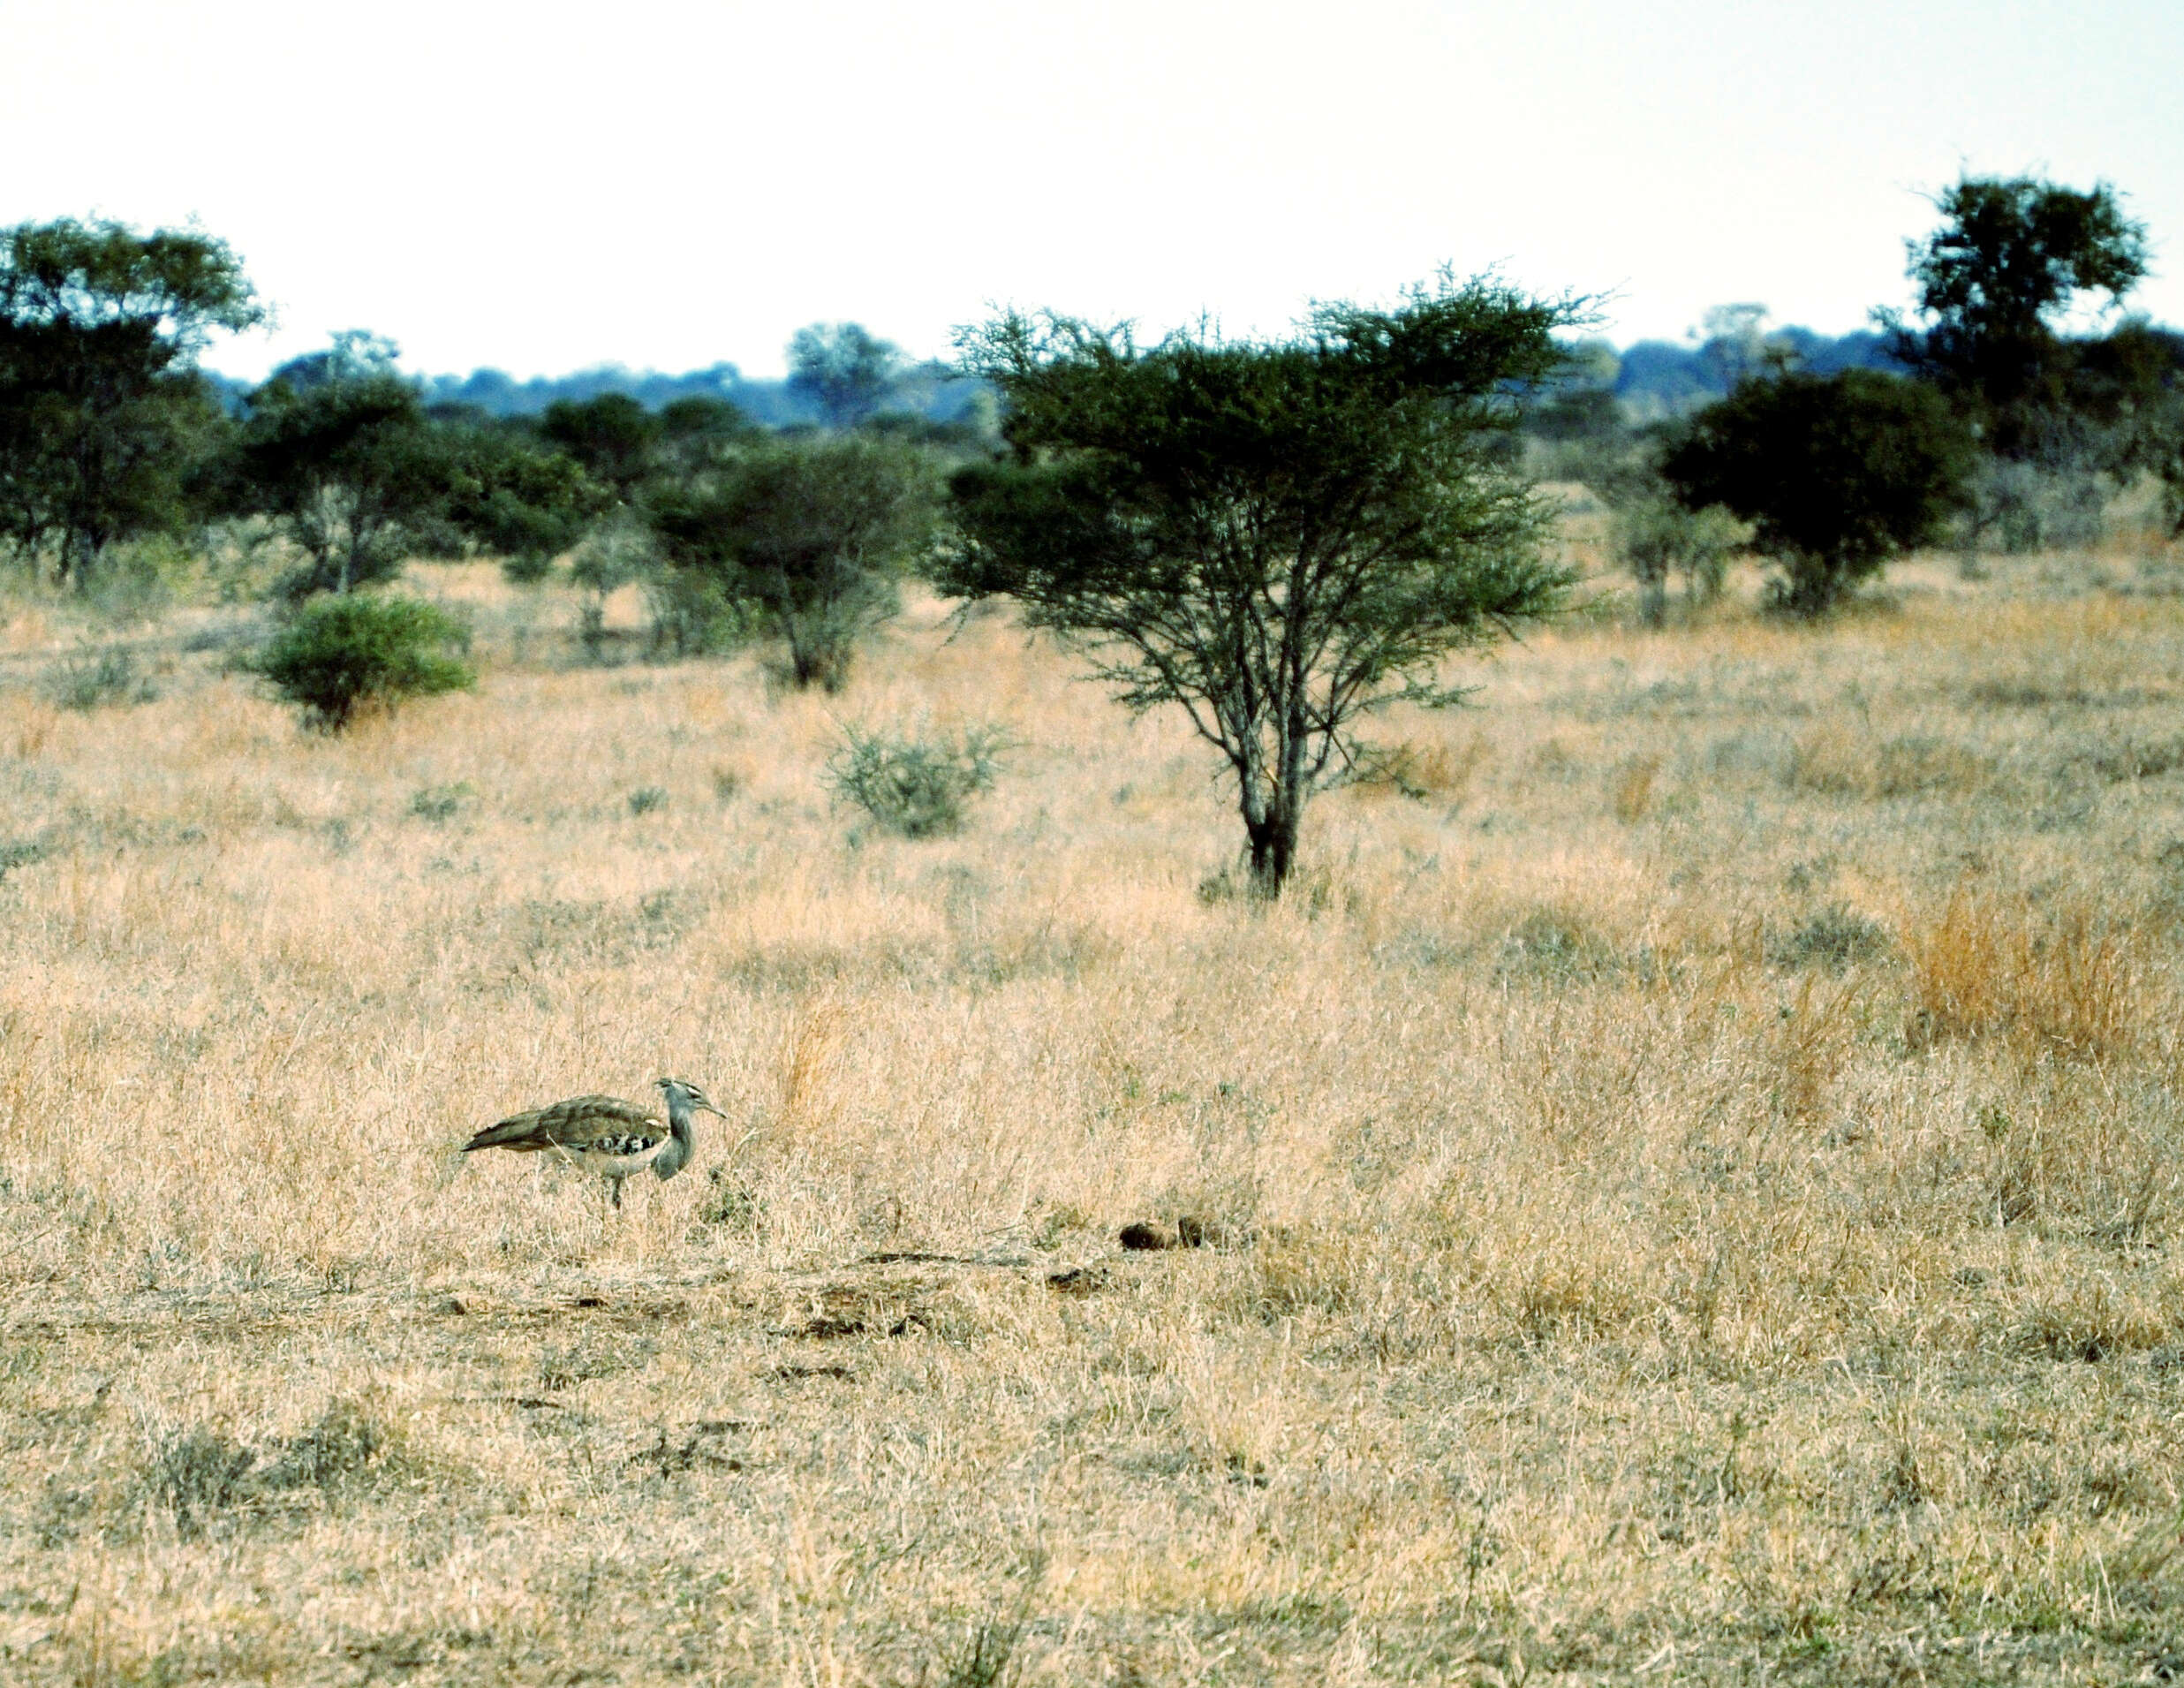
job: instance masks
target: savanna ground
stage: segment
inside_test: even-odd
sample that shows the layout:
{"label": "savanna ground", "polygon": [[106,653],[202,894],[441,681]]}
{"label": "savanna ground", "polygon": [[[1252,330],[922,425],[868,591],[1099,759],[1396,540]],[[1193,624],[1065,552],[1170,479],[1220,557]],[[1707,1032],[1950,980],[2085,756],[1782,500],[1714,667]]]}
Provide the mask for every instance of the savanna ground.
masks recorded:
{"label": "savanna ground", "polygon": [[[19,594],[0,638],[0,1677],[11,1683],[614,1683],[2130,1682],[2184,1676],[2184,555],[2151,543],[1998,562],[1976,582],[1939,557],[1897,571],[1889,601],[1813,630],[1727,603],[1652,634],[1594,612],[1473,668],[1482,708],[1389,720],[1403,777],[1321,800],[1302,882],[1272,910],[1220,894],[1240,835],[1206,753],[1170,715],[1133,723],[1009,624],[915,601],[839,699],[770,694],[758,661],[586,666],[574,596],[518,592],[486,569],[412,569],[412,582],[473,609],[483,688],[315,738],[227,664],[253,612],[188,608],[120,633],[156,698],[64,708],[79,617]],[[607,1211],[600,1185],[533,1160],[455,1154],[479,1124],[571,1092],[639,1094],[662,1071],[694,1078],[721,1103],[691,1172]],[[1017,746],[958,837],[892,840],[830,805],[823,768],[843,724],[999,725]],[[1118,1226],[1191,1212],[1226,1228],[1225,1247],[1122,1255]]]}

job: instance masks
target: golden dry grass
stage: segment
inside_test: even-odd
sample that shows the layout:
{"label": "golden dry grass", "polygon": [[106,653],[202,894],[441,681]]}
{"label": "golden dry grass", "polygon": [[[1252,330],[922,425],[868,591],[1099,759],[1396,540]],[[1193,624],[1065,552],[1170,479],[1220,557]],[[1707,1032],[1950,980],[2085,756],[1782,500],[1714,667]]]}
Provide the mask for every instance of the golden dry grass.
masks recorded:
{"label": "golden dry grass", "polygon": [[[2129,1681],[2184,1671],[2178,934],[2184,929],[2184,608],[2167,555],[2007,563],[1972,585],[1938,562],[1904,572],[1893,608],[1805,630],[1726,607],[1657,635],[1588,616],[1481,667],[1483,709],[1390,721],[1393,776],[1322,799],[1297,894],[1272,911],[1200,893],[1237,839],[1207,757],[1173,719],[1128,721],[998,616],[949,630],[918,603],[838,700],[769,695],[756,663],[576,667],[573,602],[515,594],[482,570],[414,571],[480,617],[483,689],[316,738],[220,665],[240,612],[189,611],[138,638],[164,695],[141,707],[72,713],[40,689],[76,632],[66,605],[22,605],[0,632],[0,1677],[11,1682],[1495,1683]],[[607,1214],[599,1187],[526,1160],[455,1155],[479,1123],[573,1091],[643,1088],[662,1071],[698,1079],[722,1105],[692,1172]],[[890,841],[830,808],[820,771],[842,722],[1002,726],[1021,746],[957,838]],[[1115,1229],[1190,1211],[1222,1222],[1227,1247],[1125,1258]]]}

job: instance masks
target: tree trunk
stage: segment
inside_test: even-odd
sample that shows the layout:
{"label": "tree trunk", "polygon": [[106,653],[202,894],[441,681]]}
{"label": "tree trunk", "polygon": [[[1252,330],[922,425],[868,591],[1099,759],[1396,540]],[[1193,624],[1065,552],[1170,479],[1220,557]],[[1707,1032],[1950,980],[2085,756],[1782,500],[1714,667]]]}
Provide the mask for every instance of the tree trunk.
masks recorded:
{"label": "tree trunk", "polygon": [[1254,893],[1270,901],[1278,897],[1295,863],[1303,809],[1302,784],[1279,786],[1255,805],[1247,803],[1243,810]]}
{"label": "tree trunk", "polygon": [[72,585],[79,591],[87,590],[92,574],[92,561],[95,554],[95,543],[91,535],[80,527],[72,526],[64,538],[58,559],[58,578],[61,582]]}

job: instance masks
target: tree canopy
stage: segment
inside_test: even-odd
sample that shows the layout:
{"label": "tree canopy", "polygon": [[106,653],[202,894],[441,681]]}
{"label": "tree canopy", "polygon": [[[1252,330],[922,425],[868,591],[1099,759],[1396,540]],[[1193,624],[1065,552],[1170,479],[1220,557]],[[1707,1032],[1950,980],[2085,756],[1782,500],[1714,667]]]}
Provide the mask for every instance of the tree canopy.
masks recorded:
{"label": "tree canopy", "polygon": [[666,432],[663,420],[633,398],[619,393],[605,393],[586,401],[556,401],[547,408],[538,427],[542,438],[568,454],[592,476],[626,499],[654,467],[654,453]]}
{"label": "tree canopy", "polygon": [[796,331],[788,348],[790,389],[814,401],[829,427],[843,428],[856,426],[877,413],[890,393],[902,363],[898,347],[869,333],[860,323],[813,324]]}
{"label": "tree canopy", "polygon": [[858,637],[897,606],[896,583],[903,571],[931,549],[941,492],[929,458],[902,442],[857,435],[751,443],[712,472],[687,484],[656,490],[649,518],[666,563],[722,602],[753,613],[787,645],[789,677],[796,685],[836,690],[846,681]]}
{"label": "tree canopy", "polygon": [[2059,324],[2082,294],[2100,294],[2112,304],[2130,291],[2148,271],[2146,229],[2126,216],[2114,189],[2104,183],[2082,192],[2032,178],[1964,177],[1936,197],[1943,226],[1908,246],[1924,331],[1916,333],[1885,312],[1882,320],[1897,330],[1898,354],[1975,408],[1993,448],[2014,456],[2028,443],[2029,413],[2065,403],[2059,386],[2069,372]]}
{"label": "tree canopy", "polygon": [[417,387],[392,368],[392,347],[364,335],[337,337],[333,354],[283,368],[251,396],[238,456],[238,498],[243,506],[272,515],[308,559],[282,586],[291,597],[328,591],[341,593],[394,576],[414,545],[443,517],[454,472],[449,438],[427,419]]}
{"label": "tree canopy", "polygon": [[131,534],[171,526],[184,517],[186,477],[220,417],[193,362],[212,331],[247,329],[264,316],[237,257],[225,244],[197,231],[162,230],[145,237],[117,223],[64,221],[0,230],[0,532],[25,551],[56,544],[61,573],[83,580],[107,543]]}
{"label": "tree canopy", "polygon": [[1400,699],[1436,705],[1455,700],[1439,673],[1445,656],[1553,609],[1573,577],[1545,551],[1551,511],[1493,447],[1514,417],[1513,391],[1545,378],[1563,360],[1551,332],[1583,319],[1576,301],[1531,299],[1489,277],[1460,283],[1446,274],[1388,311],[1339,303],[1319,307],[1292,337],[1262,343],[1228,341],[1207,326],[1140,347],[1127,329],[1010,313],[961,337],[963,368],[994,383],[1006,404],[1007,458],[964,468],[951,483],[963,544],[940,574],[944,589],[969,600],[1000,594],[1092,658],[1094,671],[1133,710],[1175,703],[1230,763],[1255,883],[1276,893],[1294,865],[1304,805],[1320,783],[1358,764],[1360,717]]}

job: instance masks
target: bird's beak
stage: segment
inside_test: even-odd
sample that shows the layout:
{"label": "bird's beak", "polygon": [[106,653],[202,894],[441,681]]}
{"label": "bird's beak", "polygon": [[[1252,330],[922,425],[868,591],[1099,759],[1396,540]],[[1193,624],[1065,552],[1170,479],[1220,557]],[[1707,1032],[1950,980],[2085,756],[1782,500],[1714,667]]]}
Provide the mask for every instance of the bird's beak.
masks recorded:
{"label": "bird's beak", "polygon": [[707,1111],[724,1119],[728,1117],[724,1111],[707,1101],[698,1104]]}

